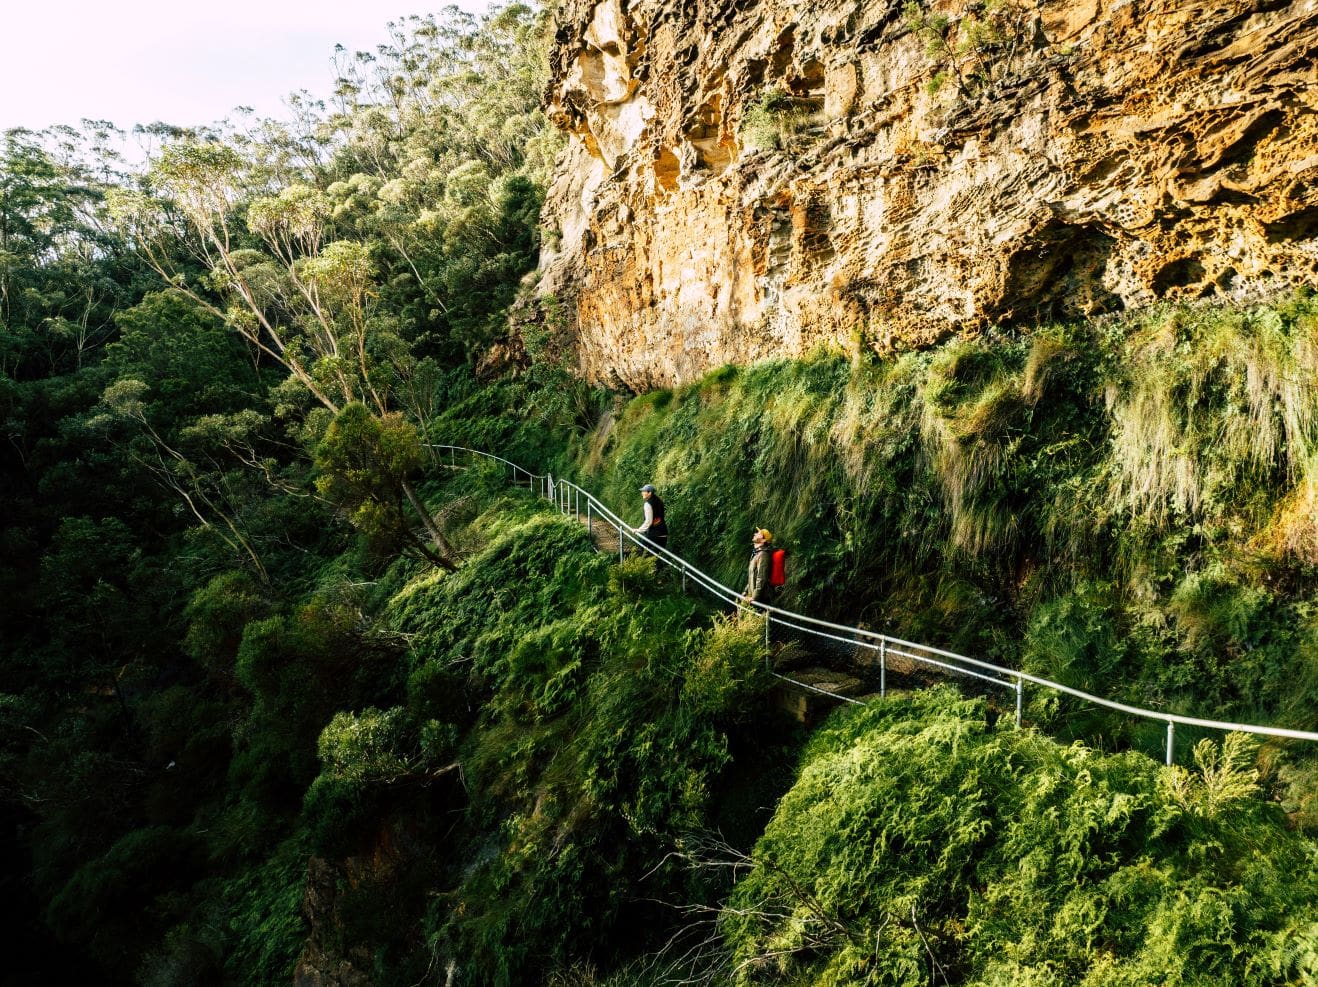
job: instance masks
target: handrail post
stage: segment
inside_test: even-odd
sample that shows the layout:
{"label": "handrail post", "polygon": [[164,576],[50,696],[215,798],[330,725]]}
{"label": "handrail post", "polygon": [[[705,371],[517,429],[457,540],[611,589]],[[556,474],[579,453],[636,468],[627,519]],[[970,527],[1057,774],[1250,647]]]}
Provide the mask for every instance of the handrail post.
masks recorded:
{"label": "handrail post", "polygon": [[766,611],[765,614],[765,651],[766,671],[772,671],[772,663],[770,647],[770,630],[772,619],[772,615]]}
{"label": "handrail post", "polygon": [[[798,627],[801,632],[880,652],[880,696],[886,699],[886,657],[890,639],[895,654],[957,674],[969,675],[1013,690],[1016,694],[1015,722],[1018,729],[1023,726],[1023,696],[1025,672],[897,638],[888,639],[885,634],[783,611],[785,626],[796,627],[797,618],[813,626]],[[537,474],[501,456],[453,444],[425,442],[433,466],[443,465],[441,449],[449,449],[449,466],[456,470],[457,452],[464,453],[464,470],[490,459],[509,466],[512,483],[517,486],[525,475],[528,490],[537,490],[547,500],[555,503],[560,513],[581,520],[581,499],[587,499],[586,524],[593,542],[594,500],[589,492],[562,477],[556,479],[551,473]],[[1166,721],[1165,762],[1169,767],[1175,764],[1175,724],[1218,730],[1240,730],[1255,734],[1290,737],[1318,742],[1318,731],[1292,730],[1278,727],[1227,723],[1180,714],[1134,707],[1032,675],[1031,683],[1052,692],[1065,694],[1148,721]],[[616,525],[620,563],[626,563],[626,538],[630,537],[638,549],[681,570],[683,591],[688,592],[688,578],[695,572],[697,587],[711,592],[722,602],[733,602],[739,614],[753,609],[730,589],[684,559],[659,550],[646,539],[640,539],[626,522],[601,504],[603,523]],[[766,665],[772,672],[772,608],[765,608]],[[902,648],[914,648],[918,653],[910,654]]]}

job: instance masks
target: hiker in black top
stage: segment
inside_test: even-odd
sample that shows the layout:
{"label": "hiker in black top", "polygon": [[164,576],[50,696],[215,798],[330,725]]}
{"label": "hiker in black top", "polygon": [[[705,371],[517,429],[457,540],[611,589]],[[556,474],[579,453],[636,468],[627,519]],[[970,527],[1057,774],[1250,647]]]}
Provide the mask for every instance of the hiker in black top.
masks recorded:
{"label": "hiker in black top", "polygon": [[647,483],[640,488],[643,499],[645,519],[642,525],[633,531],[653,544],[666,548],[668,537],[668,530],[666,524],[664,502],[657,494],[653,485]]}

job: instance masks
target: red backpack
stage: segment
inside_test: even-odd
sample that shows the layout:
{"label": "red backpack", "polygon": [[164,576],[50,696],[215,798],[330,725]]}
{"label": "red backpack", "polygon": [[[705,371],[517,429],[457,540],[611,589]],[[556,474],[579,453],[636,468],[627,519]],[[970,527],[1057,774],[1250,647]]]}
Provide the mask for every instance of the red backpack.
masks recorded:
{"label": "red backpack", "polygon": [[779,587],[784,585],[786,577],[785,567],[787,554],[785,549],[780,548],[773,551],[771,557],[771,568],[770,583],[772,586]]}

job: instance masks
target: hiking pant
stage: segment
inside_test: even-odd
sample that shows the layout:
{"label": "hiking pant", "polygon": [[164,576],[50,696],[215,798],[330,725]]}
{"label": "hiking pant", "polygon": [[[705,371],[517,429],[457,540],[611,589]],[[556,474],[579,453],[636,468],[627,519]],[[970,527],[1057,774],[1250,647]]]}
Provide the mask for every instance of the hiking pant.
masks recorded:
{"label": "hiking pant", "polygon": [[[641,537],[652,544],[667,549],[668,536],[666,531],[657,534],[647,530]],[[656,572],[662,572],[667,563],[660,555],[656,554],[655,559]]]}

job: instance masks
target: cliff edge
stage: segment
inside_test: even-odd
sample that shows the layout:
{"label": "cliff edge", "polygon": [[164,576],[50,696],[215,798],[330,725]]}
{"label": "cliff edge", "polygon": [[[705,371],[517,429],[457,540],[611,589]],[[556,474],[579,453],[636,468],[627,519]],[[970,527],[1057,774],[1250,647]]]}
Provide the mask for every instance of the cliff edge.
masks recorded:
{"label": "cliff edge", "polygon": [[684,381],[722,363],[801,354],[821,343],[892,351],[999,324],[1089,315],[1146,305],[1159,299],[1261,297],[1318,278],[1318,2],[1191,0],[996,0],[966,4],[773,0],[570,0],[559,7],[547,105],[551,118],[571,137],[542,216],[547,229],[538,288],[566,303],[581,370],[593,380],[640,389]]}

